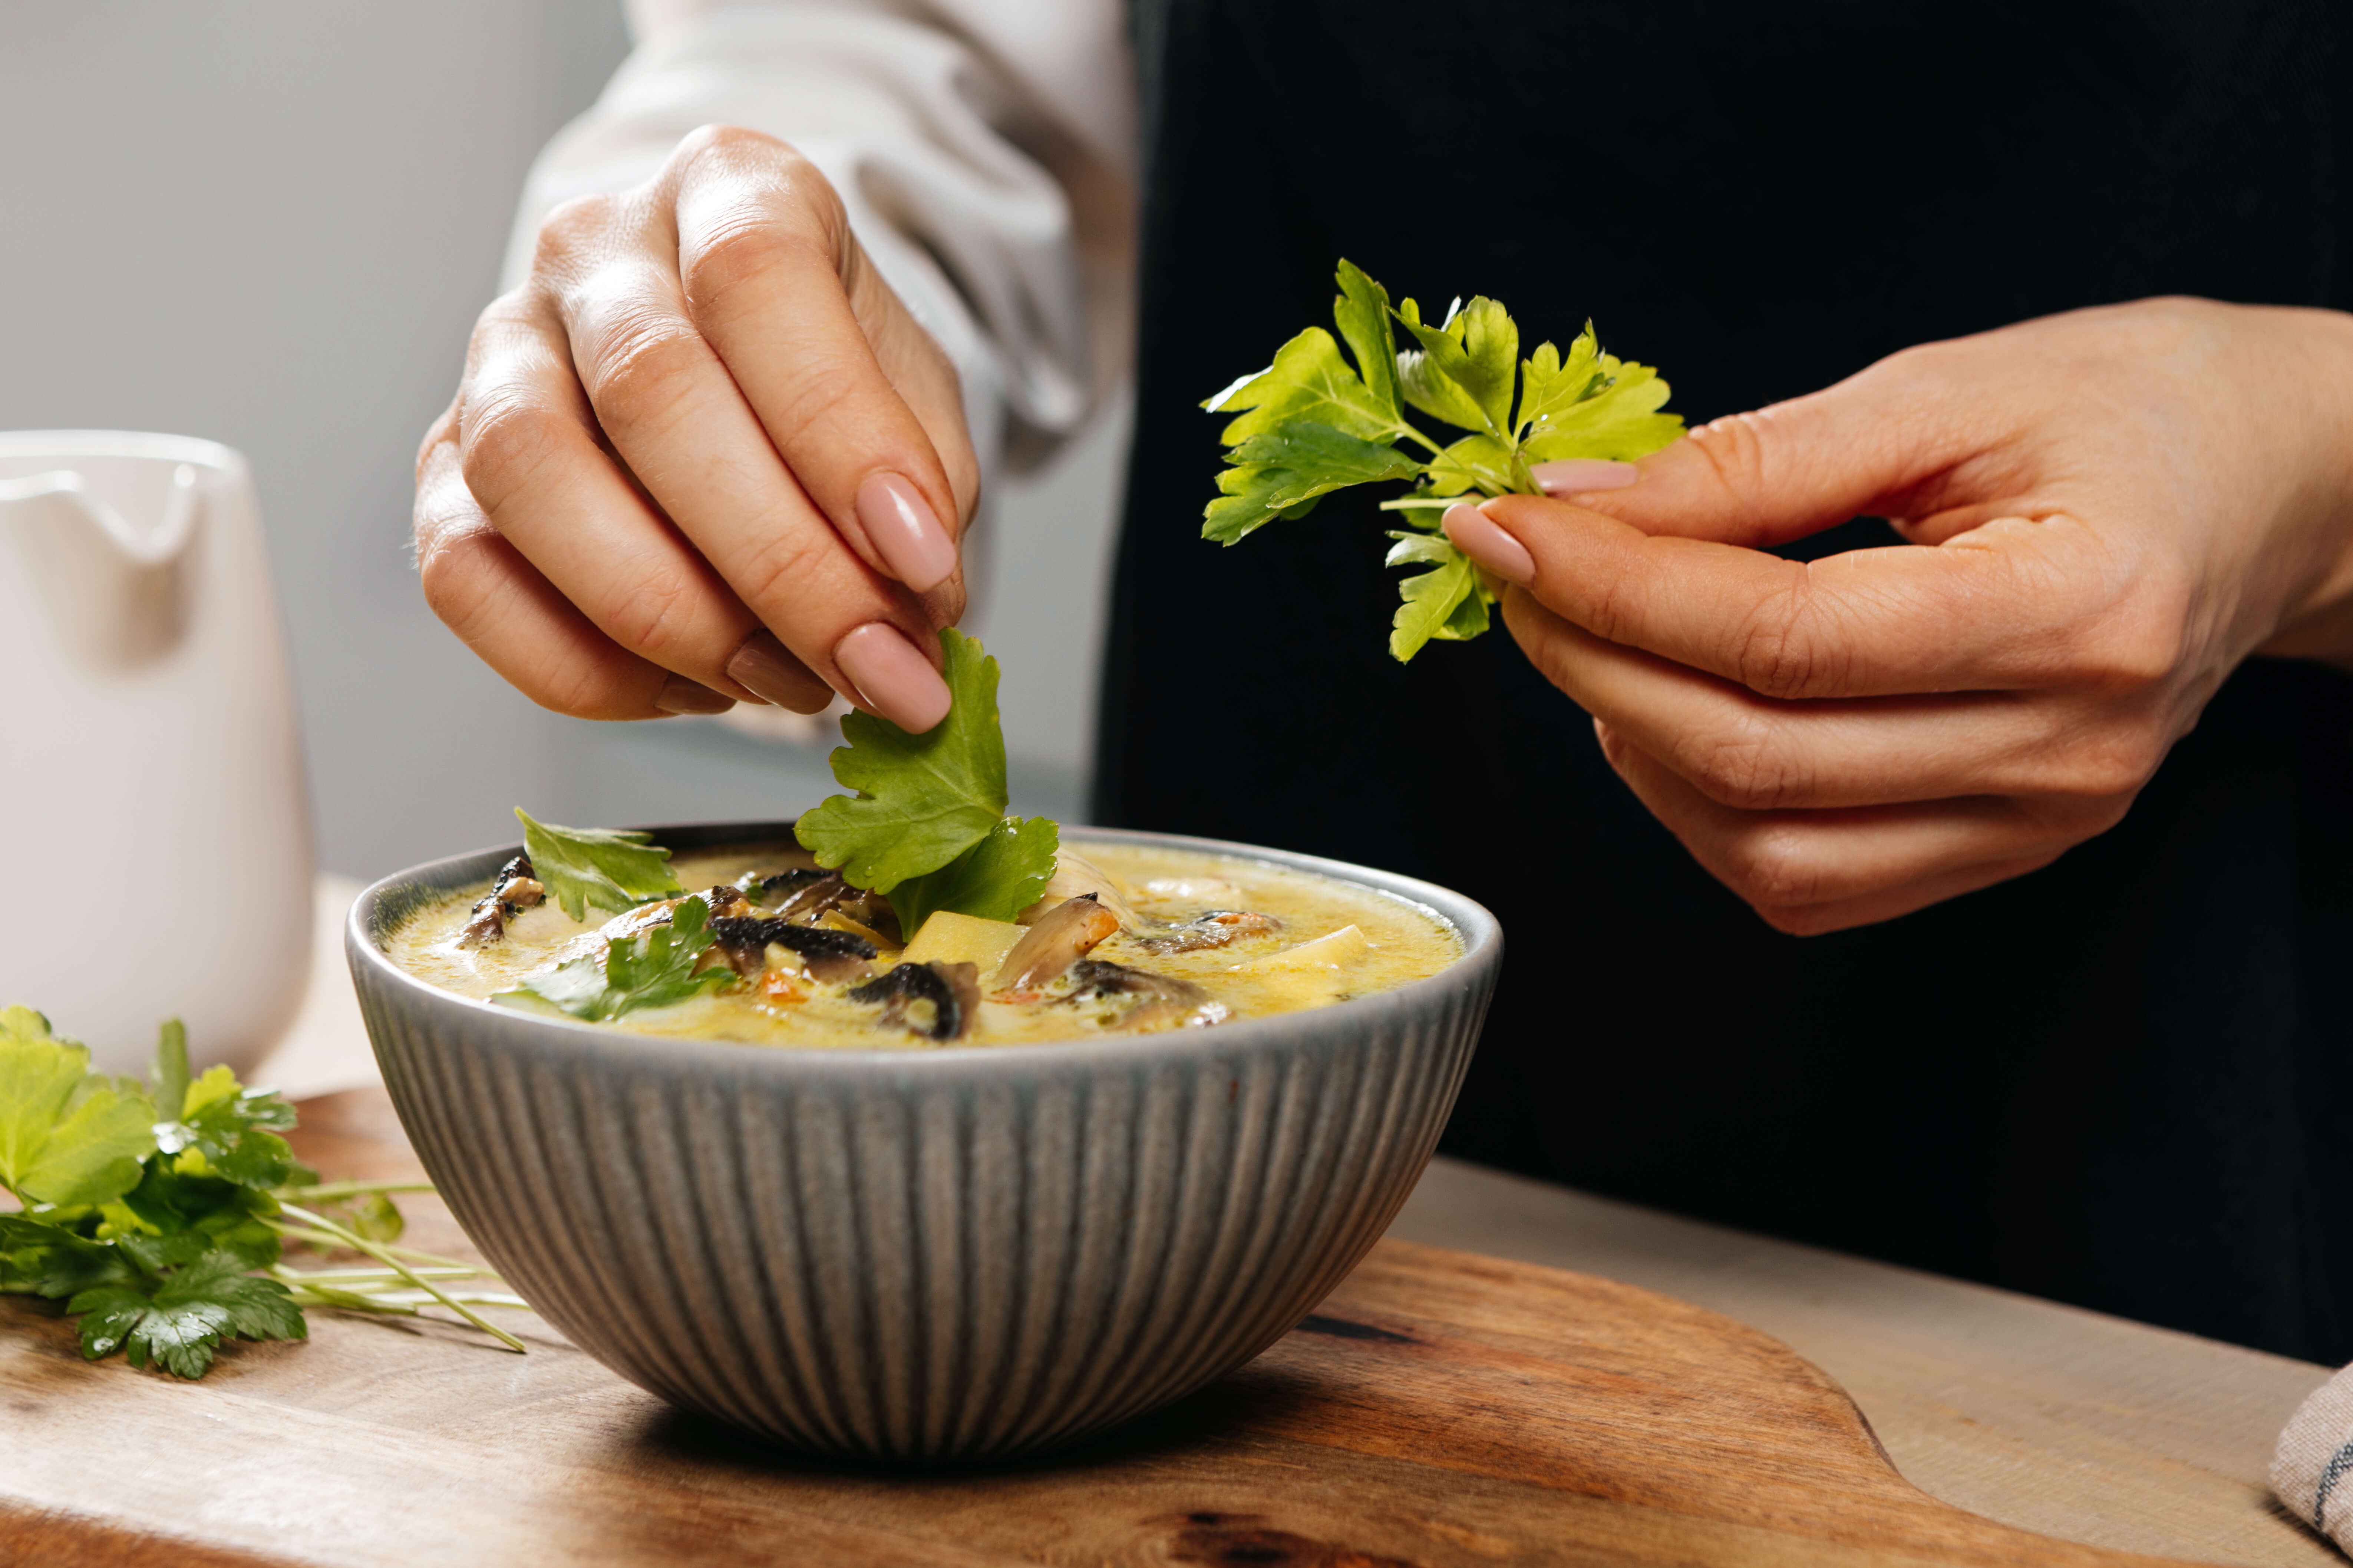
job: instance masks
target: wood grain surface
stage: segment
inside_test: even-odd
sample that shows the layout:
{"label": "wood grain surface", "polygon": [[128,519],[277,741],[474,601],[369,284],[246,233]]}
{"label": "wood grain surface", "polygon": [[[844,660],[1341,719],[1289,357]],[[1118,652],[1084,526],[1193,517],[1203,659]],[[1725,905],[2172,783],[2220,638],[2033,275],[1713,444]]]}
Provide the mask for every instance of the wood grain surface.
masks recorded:
{"label": "wood grain surface", "polygon": [[[606,1372],[526,1313],[508,1320],[533,1348],[519,1357],[455,1327],[313,1311],[310,1343],[235,1346],[198,1384],[81,1358],[54,1310],[9,1297],[0,1316],[0,1561],[66,1568],[121,1564],[715,1563],[1190,1563],[1324,1568],[1491,1568],[1494,1563],[2121,1563],[2158,1561],[2036,1536],[1929,1499],[1898,1476],[1844,1392],[1776,1340],[1683,1301],[1588,1276],[1388,1241],[1298,1330],[1250,1366],[1144,1423],[1082,1450],[1018,1465],[922,1471],[810,1464],[676,1412]],[[304,1157],[331,1175],[395,1176],[416,1169],[379,1090],[311,1101],[300,1136]],[[410,1205],[417,1245],[458,1252],[463,1237],[429,1200]]]}

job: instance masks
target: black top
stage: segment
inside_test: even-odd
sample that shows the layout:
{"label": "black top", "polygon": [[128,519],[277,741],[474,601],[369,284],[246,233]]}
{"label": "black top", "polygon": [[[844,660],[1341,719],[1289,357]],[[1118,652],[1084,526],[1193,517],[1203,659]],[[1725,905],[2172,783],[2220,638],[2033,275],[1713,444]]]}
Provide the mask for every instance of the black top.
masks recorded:
{"label": "black top", "polygon": [[[1684,1211],[2326,1362],[2353,1359],[2353,680],[2315,667],[2259,661],[2229,682],[2121,826],[2039,873],[1881,926],[1805,941],[1778,935],[1701,870],[1606,767],[1585,716],[1531,670],[1504,631],[1396,665],[1384,649],[1394,595],[1370,501],[1342,499],[1223,551],[1197,538],[1220,454],[1201,399],[1329,311],[1337,256],[1427,303],[1479,291],[1504,300],[1531,335],[1565,339],[1590,314],[1614,351],[1662,366],[1693,422],[1821,387],[1899,347],[2083,305],[2168,292],[2345,308],[2353,289],[2353,7],[2316,3],[1947,4],[1324,0],[1138,0],[1148,152],[1138,426],[1115,587],[1095,808],[1103,822],[1259,841],[1388,867],[1455,886],[1494,908],[1508,932],[1504,986],[1446,1144],[1459,1154]],[[1883,524],[1860,521],[1810,542],[1806,554],[1888,540]]]}

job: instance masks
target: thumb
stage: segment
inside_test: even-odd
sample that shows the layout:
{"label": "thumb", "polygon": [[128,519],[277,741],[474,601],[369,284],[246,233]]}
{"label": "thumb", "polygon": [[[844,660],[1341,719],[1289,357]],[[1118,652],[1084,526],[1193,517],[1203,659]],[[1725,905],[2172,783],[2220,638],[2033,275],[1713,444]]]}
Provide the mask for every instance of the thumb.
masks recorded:
{"label": "thumb", "polygon": [[1912,356],[1898,356],[1818,393],[1710,422],[1639,462],[1640,478],[1623,489],[1580,493],[1567,486],[1551,492],[1653,535],[1673,535],[1764,549],[1865,515],[1912,517],[1940,480],[1983,446],[1968,438],[1950,382],[1928,375]]}

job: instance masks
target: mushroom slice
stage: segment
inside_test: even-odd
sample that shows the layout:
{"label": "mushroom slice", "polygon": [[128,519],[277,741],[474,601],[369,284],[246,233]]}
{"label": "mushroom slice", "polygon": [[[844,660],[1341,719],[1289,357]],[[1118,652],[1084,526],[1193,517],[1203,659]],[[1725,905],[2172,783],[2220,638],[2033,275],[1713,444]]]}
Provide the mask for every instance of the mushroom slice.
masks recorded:
{"label": "mushroom slice", "polygon": [[1225,946],[1241,938],[1278,933],[1283,923],[1274,917],[1246,910],[1211,910],[1188,921],[1160,927],[1157,934],[1144,939],[1141,944],[1150,953],[1167,954]]}
{"label": "mushroom slice", "polygon": [[1057,979],[1120,928],[1120,920],[1090,891],[1067,900],[1038,919],[1008,952],[991,987],[995,991],[1029,991]]}
{"label": "mushroom slice", "polygon": [[813,978],[831,984],[862,977],[878,952],[871,942],[849,931],[803,925],[781,916],[721,916],[711,921],[712,933],[739,973],[755,974],[765,963],[765,948],[772,942],[801,955]]}
{"label": "mushroom slice", "polygon": [[1071,1005],[1108,1001],[1122,1006],[1115,1026],[1127,1029],[1145,1029],[1178,1025],[1201,1026],[1223,1021],[1229,1013],[1202,987],[1191,982],[1102,961],[1085,960],[1075,965],[1071,973],[1075,984],[1064,1002]]}
{"label": "mushroom slice", "polygon": [[773,901],[782,902],[802,889],[827,879],[829,874],[822,870],[809,868],[799,868],[764,877],[757,873],[746,873],[735,885],[754,905],[764,905]]}
{"label": "mushroom slice", "polygon": [[472,907],[471,917],[458,940],[461,947],[475,947],[504,939],[506,922],[524,909],[537,906],[544,901],[544,890],[528,857],[519,855],[510,859],[499,872],[489,893]]}
{"label": "mushroom slice", "polygon": [[[786,895],[775,912],[782,917],[809,923],[858,893],[838,872],[806,878],[797,872],[786,872],[783,879]],[[772,896],[779,879],[772,879],[762,885],[762,899]]]}
{"label": "mushroom slice", "polygon": [[849,990],[849,1001],[883,1005],[882,1023],[900,1026],[934,1041],[954,1040],[966,1034],[977,1012],[979,997],[976,966],[969,963],[900,963],[885,973]]}

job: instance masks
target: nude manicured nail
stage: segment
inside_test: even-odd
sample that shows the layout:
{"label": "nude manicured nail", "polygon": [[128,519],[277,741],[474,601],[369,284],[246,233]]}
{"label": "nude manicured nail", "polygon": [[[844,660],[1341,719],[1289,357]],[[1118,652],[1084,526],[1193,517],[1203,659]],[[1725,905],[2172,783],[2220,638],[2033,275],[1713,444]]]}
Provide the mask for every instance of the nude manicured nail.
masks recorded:
{"label": "nude manicured nail", "polygon": [[929,731],[945,718],[953,700],[944,679],[920,651],[895,628],[881,623],[869,623],[847,634],[834,647],[834,659],[868,703],[884,717],[912,733]]}
{"label": "nude manicured nail", "polygon": [[901,475],[883,473],[868,478],[858,492],[855,504],[860,524],[894,574],[909,588],[921,594],[950,577],[958,563],[956,547],[916,488]]}
{"label": "nude manicured nail", "polygon": [[762,628],[747,638],[726,665],[725,675],[765,700],[798,713],[816,713],[829,704],[835,693],[771,634]]}
{"label": "nude manicured nail", "polygon": [[1599,459],[1565,459],[1535,465],[1530,471],[1543,491],[1553,496],[1618,489],[1632,486],[1640,478],[1640,469],[1633,464]]}
{"label": "nude manicured nail", "polygon": [[1465,503],[1448,508],[1441,521],[1446,536],[1475,563],[1497,576],[1514,583],[1526,583],[1535,575],[1535,565],[1530,553],[1519,541],[1472,505]]}
{"label": "nude manicured nail", "polygon": [[673,675],[666,679],[655,700],[657,709],[670,714],[712,714],[724,711],[735,706],[735,700],[681,676]]}

